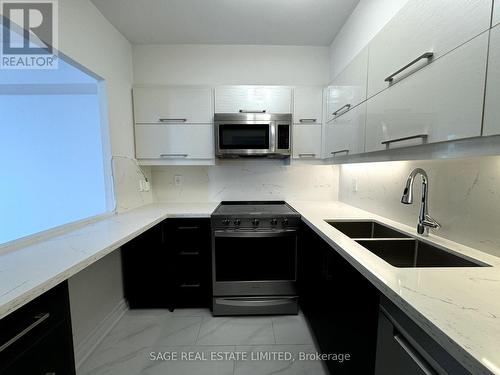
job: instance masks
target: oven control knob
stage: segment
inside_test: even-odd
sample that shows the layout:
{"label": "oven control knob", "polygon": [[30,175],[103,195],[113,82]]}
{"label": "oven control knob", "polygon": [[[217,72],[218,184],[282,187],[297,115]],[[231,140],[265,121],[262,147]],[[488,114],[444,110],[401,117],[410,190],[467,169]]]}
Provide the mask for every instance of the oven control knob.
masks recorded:
{"label": "oven control knob", "polygon": [[275,219],[271,219],[271,224],[272,226],[276,226],[278,224],[278,220],[274,218]]}
{"label": "oven control knob", "polygon": [[222,220],[222,223],[227,226],[228,225],[230,224],[230,220],[226,218]]}
{"label": "oven control knob", "polygon": [[241,220],[239,219],[235,219],[234,221],[234,225],[237,226],[239,226],[241,224]]}
{"label": "oven control knob", "polygon": [[259,220],[255,218],[255,219],[252,220],[252,223],[254,226],[258,226],[259,224]]}
{"label": "oven control knob", "polygon": [[288,219],[286,218],[284,218],[282,223],[283,223],[284,226],[288,225]]}

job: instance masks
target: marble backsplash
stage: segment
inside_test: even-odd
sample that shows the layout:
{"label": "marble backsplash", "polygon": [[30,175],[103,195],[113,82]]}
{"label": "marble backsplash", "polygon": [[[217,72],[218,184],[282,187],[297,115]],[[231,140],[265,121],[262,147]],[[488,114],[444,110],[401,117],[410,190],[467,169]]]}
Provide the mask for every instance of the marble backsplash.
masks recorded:
{"label": "marble backsplash", "polygon": [[113,166],[114,191],[116,204],[116,211],[121,212],[148,204],[153,202],[153,196],[152,191],[146,192],[139,192],[139,181],[145,178],[143,172],[150,181],[150,168],[139,167],[134,159],[123,156],[113,156],[112,164]]}
{"label": "marble backsplash", "polygon": [[[338,196],[338,167],[321,165],[284,165],[280,162],[271,161],[267,163],[237,162],[228,162],[223,165],[209,166],[182,166],[156,167],[152,168],[153,191],[156,201],[173,201],[177,202],[237,200],[336,200]],[[182,184],[177,187],[173,181],[176,175],[182,176]]]}
{"label": "marble backsplash", "polygon": [[500,157],[480,157],[475,158],[448,160],[418,161],[348,164],[340,166],[339,200],[351,205],[409,225],[416,225],[419,207],[421,184],[419,177],[415,182],[415,197],[413,205],[404,205],[400,203],[401,196],[407,176],[413,168],[419,167],[425,169],[429,176],[429,214],[443,226],[433,233],[439,236],[464,244],[496,256],[500,256]]}

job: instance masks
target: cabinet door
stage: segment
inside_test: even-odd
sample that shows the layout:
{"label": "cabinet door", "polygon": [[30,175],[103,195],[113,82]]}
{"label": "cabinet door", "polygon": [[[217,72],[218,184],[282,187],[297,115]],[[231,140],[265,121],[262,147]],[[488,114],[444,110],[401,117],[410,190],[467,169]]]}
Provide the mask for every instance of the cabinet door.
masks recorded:
{"label": "cabinet door", "polygon": [[[434,60],[438,58],[488,29],[490,24],[492,0],[421,0],[417,1],[409,1],[403,8],[383,29],[370,43],[370,51],[368,79],[368,98],[389,86],[388,77],[427,52],[433,53]],[[392,83],[396,83],[427,64],[432,60],[427,58],[422,58],[399,74],[395,75]]]}
{"label": "cabinet door", "polygon": [[494,5],[493,14],[492,25],[494,26],[500,23],[500,1],[498,0],[494,0]]}
{"label": "cabinet door", "polygon": [[291,106],[292,92],[291,88],[287,87],[255,86],[229,86],[216,88],[215,93],[215,113],[237,113],[241,111],[273,113],[292,113],[292,108]]}
{"label": "cabinet door", "polygon": [[214,137],[212,124],[194,124],[190,125],[182,124],[162,124],[154,125],[140,124],[135,126],[136,156],[139,159],[209,159],[214,158],[214,150],[213,139]]}
{"label": "cabinet door", "polygon": [[327,121],[330,121],[337,116],[366,100],[367,75],[368,55],[368,50],[366,47],[361,53],[357,55],[349,65],[333,80],[332,84],[327,91]]}
{"label": "cabinet door", "polygon": [[479,136],[481,131],[488,37],[488,33],[484,33],[431,65],[367,101],[366,148],[367,152],[407,146]]}
{"label": "cabinet door", "polygon": [[500,24],[491,30],[490,41],[489,62],[488,67],[487,84],[485,104],[484,122],[483,135],[493,135],[500,134],[500,105],[499,107],[500,99]]}
{"label": "cabinet door", "polygon": [[316,123],[322,123],[323,90],[323,87],[296,87],[294,90],[294,103],[293,120],[295,124]]}
{"label": "cabinet door", "polygon": [[212,89],[208,88],[168,87],[138,87],[133,89],[135,123],[155,123],[168,122],[205,123],[209,123],[213,121],[213,108]]}
{"label": "cabinet door", "polygon": [[331,157],[357,154],[364,151],[365,135],[366,103],[363,103],[346,113],[340,116],[326,125],[326,157]]}
{"label": "cabinet door", "polygon": [[306,125],[293,125],[292,141],[293,145],[292,149],[293,158],[298,159],[316,159],[321,158],[322,132],[322,126],[319,124],[310,124]]}

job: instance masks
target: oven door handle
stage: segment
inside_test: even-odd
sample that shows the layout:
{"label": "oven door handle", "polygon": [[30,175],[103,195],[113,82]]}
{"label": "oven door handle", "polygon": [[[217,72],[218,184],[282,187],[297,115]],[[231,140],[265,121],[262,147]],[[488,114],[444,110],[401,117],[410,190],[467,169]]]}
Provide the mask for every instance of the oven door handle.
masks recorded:
{"label": "oven door handle", "polygon": [[284,298],[268,299],[248,299],[240,298],[242,299],[234,298],[217,298],[215,302],[221,305],[243,307],[271,306],[282,305],[289,304],[294,301],[295,297],[282,297]]}
{"label": "oven door handle", "polygon": [[217,230],[213,232],[215,237],[236,238],[260,238],[283,237],[296,236],[298,231],[294,230],[285,230],[263,231],[256,231],[234,230]]}

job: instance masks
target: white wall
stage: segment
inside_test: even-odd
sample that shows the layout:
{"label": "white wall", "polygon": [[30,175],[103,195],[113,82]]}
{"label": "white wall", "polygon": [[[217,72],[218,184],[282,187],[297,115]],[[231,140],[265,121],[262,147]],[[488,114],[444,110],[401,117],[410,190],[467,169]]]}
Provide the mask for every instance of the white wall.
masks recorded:
{"label": "white wall", "polygon": [[[500,257],[500,233],[498,229],[498,219],[500,215],[500,157],[479,157],[467,159],[372,163],[345,165],[341,167],[340,177],[339,200],[380,215],[416,227],[420,197],[420,179],[415,182],[415,197],[413,205],[404,205],[400,203],[401,196],[407,176],[413,168],[420,167],[426,170],[429,176],[429,214],[443,226],[435,234]],[[358,192],[352,192],[353,180],[357,180]]]}
{"label": "white wall", "polygon": [[329,47],[277,46],[229,45],[133,45],[134,83],[149,84],[189,84],[194,85],[255,84],[297,85],[326,85],[329,81]]}
{"label": "white wall", "polygon": [[[222,165],[207,167],[173,167],[153,168],[152,173],[153,187],[156,197],[159,201],[210,201],[233,200],[337,200],[338,194],[338,167],[321,165],[300,165],[286,166],[274,161],[246,162],[234,162],[228,161]],[[174,186],[174,175],[181,175],[183,180],[182,186]]]}
{"label": "white wall", "polygon": [[[120,210],[137,206],[152,201],[152,194],[140,194],[136,188],[141,177],[131,158],[134,154],[133,129],[131,99],[132,71],[132,53],[130,44],[100,13],[89,0],[59,0],[59,49],[71,58],[105,79],[107,84],[109,122],[112,154],[116,156],[124,156],[115,159],[115,188],[117,205]],[[89,339],[95,339],[93,329],[102,323],[123,299],[123,289],[121,283],[121,274],[120,253],[117,251],[69,280],[72,320],[77,364],[85,353],[81,351],[82,347],[89,348],[92,344]]]}
{"label": "white wall", "polygon": [[330,80],[340,73],[349,63],[393,17],[409,0],[361,0],[355,9],[333,41],[330,47]]}

